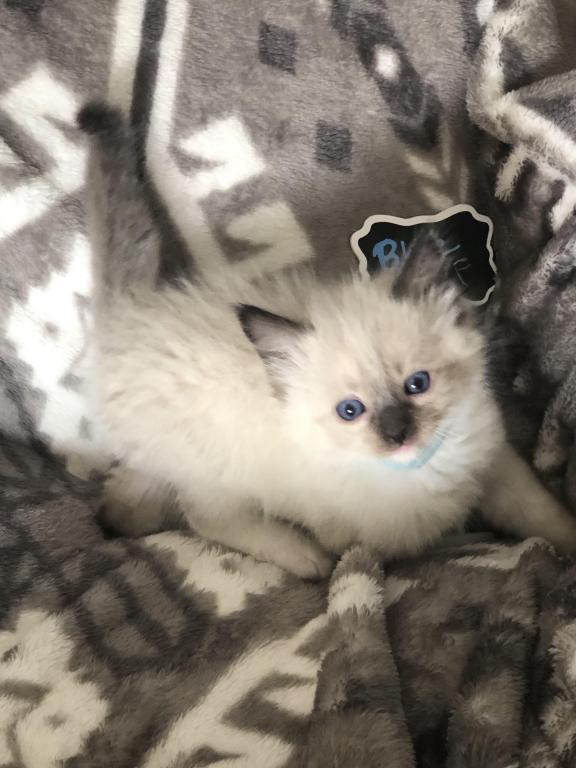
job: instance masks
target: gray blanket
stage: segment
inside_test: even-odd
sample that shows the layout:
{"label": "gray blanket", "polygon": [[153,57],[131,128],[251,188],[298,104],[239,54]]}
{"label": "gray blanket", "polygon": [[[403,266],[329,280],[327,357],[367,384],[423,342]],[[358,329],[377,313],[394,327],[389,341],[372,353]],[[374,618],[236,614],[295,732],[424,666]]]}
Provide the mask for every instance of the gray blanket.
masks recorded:
{"label": "gray blanket", "polygon": [[[98,522],[98,470],[106,465],[82,390],[90,362],[90,251],[85,224],[86,143],[75,127],[75,113],[86,100],[100,98],[121,106],[135,127],[147,198],[163,236],[156,255],[162,280],[209,270],[273,270],[312,260],[326,277],[356,265],[347,240],[372,213],[406,216],[432,213],[455,203],[471,203],[495,222],[494,245],[502,284],[495,299],[530,346],[514,381],[511,430],[535,424],[538,431],[519,434],[554,487],[576,503],[576,382],[573,366],[576,174],[576,11],[571,0],[310,0],[214,2],[210,0],[6,0],[0,8],[0,428],[0,765],[12,768],[126,768],[423,766],[564,768],[576,765],[575,568],[536,539],[519,544],[472,538],[442,545],[418,559],[381,565],[360,549],[345,554],[328,585],[301,583],[273,567],[206,544],[179,530],[137,540],[109,538]],[[529,402],[528,419],[516,418]]]}

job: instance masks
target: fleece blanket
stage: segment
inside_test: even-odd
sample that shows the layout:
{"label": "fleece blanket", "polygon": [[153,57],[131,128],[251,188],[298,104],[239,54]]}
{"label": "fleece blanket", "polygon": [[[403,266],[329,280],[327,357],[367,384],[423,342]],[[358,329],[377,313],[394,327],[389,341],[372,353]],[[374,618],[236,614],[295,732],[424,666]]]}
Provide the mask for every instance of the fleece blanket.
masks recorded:
{"label": "fleece blanket", "polygon": [[[511,381],[510,423],[536,427],[522,435],[543,475],[572,503],[576,502],[576,397],[573,350],[576,177],[576,11],[571,0],[242,0],[215,3],[210,0],[6,0],[0,7],[0,475],[0,766],[24,768],[109,766],[127,768],[388,766],[565,768],[576,765],[575,568],[540,541],[503,542],[481,537],[443,543],[418,559],[384,564],[359,548],[345,554],[328,584],[304,584],[271,566],[209,545],[180,530],[135,540],[112,538],[98,523],[98,471],[106,464],[82,389],[90,369],[91,250],[85,227],[86,143],[75,127],[76,110],[87,100],[103,99],[122,108],[134,125],[149,203],[163,236],[157,255],[161,279],[227,269],[248,273],[312,262],[326,278],[357,265],[347,242],[369,214],[428,215],[456,203],[468,203],[492,218],[500,286],[494,299],[529,347]],[[528,419],[516,418],[529,403]]]}

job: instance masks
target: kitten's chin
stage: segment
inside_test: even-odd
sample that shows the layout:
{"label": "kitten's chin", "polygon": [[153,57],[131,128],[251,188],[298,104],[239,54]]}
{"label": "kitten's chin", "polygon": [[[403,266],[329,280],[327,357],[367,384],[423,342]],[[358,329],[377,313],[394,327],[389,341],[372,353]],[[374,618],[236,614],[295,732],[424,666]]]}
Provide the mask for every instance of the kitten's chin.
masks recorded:
{"label": "kitten's chin", "polygon": [[418,456],[421,450],[421,447],[415,443],[408,443],[394,450],[386,452],[385,458],[393,461],[398,464],[406,464],[415,460]]}

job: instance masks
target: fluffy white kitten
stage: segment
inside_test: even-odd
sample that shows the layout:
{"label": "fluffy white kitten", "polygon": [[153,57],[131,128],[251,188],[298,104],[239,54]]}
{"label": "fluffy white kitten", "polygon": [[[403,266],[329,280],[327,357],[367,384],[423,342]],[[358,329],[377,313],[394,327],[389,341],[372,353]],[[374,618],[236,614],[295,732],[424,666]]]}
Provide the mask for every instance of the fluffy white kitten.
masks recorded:
{"label": "fluffy white kitten", "polygon": [[450,282],[441,275],[441,259],[431,238],[417,243],[403,272],[366,281],[348,277],[334,285],[322,285],[308,272],[249,282],[220,277],[218,284],[185,282],[157,287],[148,279],[137,280],[128,262],[131,256],[141,263],[152,251],[153,238],[131,165],[129,139],[117,115],[99,106],[84,109],[79,124],[103,138],[94,148],[92,180],[99,186],[98,206],[105,206],[101,281],[104,286],[97,308],[97,402],[107,444],[123,468],[107,486],[114,517],[145,531],[170,493],[193,527],[203,536],[277,564],[302,577],[324,576],[331,567],[330,553],[340,553],[353,543],[363,543],[390,557],[417,552],[463,520],[475,504],[493,524],[521,536],[542,535],[564,550],[576,548],[576,522],[543,487],[506,441],[500,413],[487,382],[484,338]]}

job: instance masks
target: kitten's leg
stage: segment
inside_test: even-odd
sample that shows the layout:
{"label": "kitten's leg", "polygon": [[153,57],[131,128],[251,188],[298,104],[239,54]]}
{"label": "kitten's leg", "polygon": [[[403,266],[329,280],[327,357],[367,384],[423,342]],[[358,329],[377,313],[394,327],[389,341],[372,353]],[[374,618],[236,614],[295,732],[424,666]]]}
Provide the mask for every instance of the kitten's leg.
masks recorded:
{"label": "kitten's leg", "polygon": [[576,381],[571,374],[559,388],[546,409],[539,433],[534,459],[534,464],[539,471],[546,472],[557,470],[566,462],[573,431],[569,428],[570,420],[566,418],[569,414],[576,395]]}
{"label": "kitten's leg", "polygon": [[202,510],[202,515],[183,514],[180,510],[189,508],[188,500],[180,499],[180,504],[170,487],[124,466],[120,465],[112,470],[105,484],[105,521],[119,533],[131,536],[140,536],[161,531],[167,518],[174,518],[176,514],[182,515],[200,536],[253,556],[258,559],[271,562],[302,578],[315,579],[327,577],[333,568],[333,562],[314,541],[288,525],[276,520],[251,513],[234,498],[219,496],[217,502],[209,488],[204,496],[199,482],[194,489],[194,510]]}
{"label": "kitten's leg", "polygon": [[530,467],[520,457],[511,446],[506,445],[499,454],[493,468],[486,479],[485,491],[481,506],[483,517],[497,527],[522,537],[542,537],[550,541],[558,550],[569,553],[576,552],[576,519],[551,494],[542,484]]}
{"label": "kitten's leg", "polygon": [[164,528],[167,520],[175,518],[177,514],[176,494],[169,487],[152,478],[120,464],[111,470],[104,484],[104,521],[119,534],[136,537],[158,532]]}
{"label": "kitten's leg", "polygon": [[328,577],[333,567],[333,562],[315,542],[300,532],[277,520],[260,516],[244,511],[228,509],[226,514],[195,517],[189,521],[200,536],[253,556],[257,559],[271,562],[303,579],[318,579]]}

